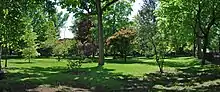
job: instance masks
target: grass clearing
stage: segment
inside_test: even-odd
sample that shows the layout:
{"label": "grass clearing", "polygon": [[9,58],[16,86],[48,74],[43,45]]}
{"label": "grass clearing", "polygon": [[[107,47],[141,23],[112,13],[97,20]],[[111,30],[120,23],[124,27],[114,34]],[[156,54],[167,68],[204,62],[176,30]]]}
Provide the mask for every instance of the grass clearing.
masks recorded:
{"label": "grass clearing", "polygon": [[[55,59],[35,59],[30,63],[29,63],[23,59],[9,59],[7,78],[0,81],[0,91],[6,90],[9,92],[22,92],[30,90],[36,91],[40,89],[47,91],[50,90],[49,92],[62,91],[68,88],[67,92],[68,91],[75,91],[78,89],[88,91],[135,91],[139,92],[140,91],[177,90],[181,90],[180,87],[185,88],[182,90],[187,90],[191,91],[201,87],[198,85],[205,85],[209,84],[217,85],[219,81],[218,76],[220,75],[218,71],[213,71],[213,69],[219,69],[219,67],[203,68],[199,67],[198,63],[195,58],[187,57],[181,57],[177,58],[173,58],[165,59],[164,67],[165,73],[161,75],[157,73],[158,69],[157,65],[153,59],[139,58],[130,58],[126,63],[122,60],[114,60],[110,58],[106,59],[106,64],[102,67],[97,68],[97,63],[83,63],[81,69],[82,73],[78,74],[73,73],[68,71],[67,66],[67,61],[65,60],[59,62]],[[195,80],[195,82],[190,83],[188,80]],[[204,75],[209,73],[209,76]],[[207,88],[203,90],[210,90]],[[201,84],[195,84],[199,82]],[[201,78],[198,76],[203,76]]]}

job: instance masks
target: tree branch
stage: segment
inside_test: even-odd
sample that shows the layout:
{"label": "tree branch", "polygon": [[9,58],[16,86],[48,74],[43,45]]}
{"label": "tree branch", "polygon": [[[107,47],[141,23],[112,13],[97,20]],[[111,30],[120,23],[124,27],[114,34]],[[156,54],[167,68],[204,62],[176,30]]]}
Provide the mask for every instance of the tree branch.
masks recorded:
{"label": "tree branch", "polygon": [[201,38],[205,37],[200,35],[199,35],[197,31],[196,33],[196,37]]}
{"label": "tree branch", "polygon": [[215,19],[214,17],[208,25],[206,29],[207,29],[208,32],[215,23]]}
{"label": "tree branch", "polygon": [[110,2],[105,5],[102,9],[102,11],[105,11],[107,8],[108,7],[113,4],[117,2],[118,1],[120,0],[114,0]]}
{"label": "tree branch", "polygon": [[212,19],[210,23],[208,24],[206,30],[207,28],[207,33],[215,23],[216,17],[215,10],[217,9],[214,7],[214,3],[213,1],[213,5],[212,9],[213,7],[212,12]]}
{"label": "tree branch", "polygon": [[198,6],[199,10],[197,10],[197,18],[198,22],[197,20],[199,28],[202,33],[205,34],[205,32],[202,27],[201,20],[201,11],[202,11],[200,2],[198,2]]}

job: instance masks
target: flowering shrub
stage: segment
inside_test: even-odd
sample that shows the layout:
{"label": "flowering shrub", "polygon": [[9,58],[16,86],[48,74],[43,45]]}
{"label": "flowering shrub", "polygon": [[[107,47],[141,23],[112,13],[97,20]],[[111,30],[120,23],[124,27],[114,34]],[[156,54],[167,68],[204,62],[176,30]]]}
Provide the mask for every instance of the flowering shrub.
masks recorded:
{"label": "flowering shrub", "polygon": [[125,58],[125,62],[126,60],[126,56],[131,47],[132,42],[135,36],[135,32],[136,33],[134,30],[130,29],[129,29],[124,28],[122,29],[111,36],[106,40],[106,45],[110,47],[111,50],[116,50],[114,51],[120,52],[121,56],[124,56]]}

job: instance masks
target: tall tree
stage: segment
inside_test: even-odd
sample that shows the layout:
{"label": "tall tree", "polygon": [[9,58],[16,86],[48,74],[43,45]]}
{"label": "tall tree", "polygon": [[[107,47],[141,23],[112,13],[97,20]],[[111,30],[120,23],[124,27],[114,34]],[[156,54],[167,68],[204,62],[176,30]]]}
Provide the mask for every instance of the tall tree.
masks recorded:
{"label": "tall tree", "polygon": [[[100,66],[104,65],[104,45],[103,40],[104,42],[103,35],[103,29],[102,16],[104,11],[110,6],[120,0],[102,0],[104,1],[99,0],[93,1],[95,0],[61,0],[61,5],[64,7],[68,7],[67,9],[71,11],[76,11],[73,13],[76,13],[76,17],[78,15],[82,16],[85,15],[97,15],[98,23],[98,27],[99,43],[99,61],[98,65]],[[84,13],[85,11],[86,13],[86,14]],[[130,0],[133,1],[135,0]]]}
{"label": "tall tree", "polygon": [[114,49],[112,50],[116,51],[120,52],[121,56],[122,58],[123,56],[125,63],[126,61],[127,54],[131,51],[131,45],[132,45],[134,37],[135,37],[135,31],[131,29],[122,28],[122,29],[117,32],[111,36],[106,40],[107,46],[110,47],[111,50]]}
{"label": "tall tree", "polygon": [[[168,0],[170,1],[164,0],[160,0],[160,7],[158,10],[158,17],[160,17],[161,21],[163,21],[166,26],[168,20],[172,20],[172,23],[178,23],[182,25],[183,26],[172,27],[176,30],[180,28],[185,30],[182,31],[186,33],[187,29],[194,30],[193,34],[194,34],[197,39],[197,43],[198,47],[197,49],[199,53],[200,51],[200,45],[202,45],[203,52],[202,56],[202,60],[201,64],[204,65],[205,63],[206,54],[208,45],[209,45],[209,40],[210,32],[212,32],[213,28],[219,20],[220,19],[217,15],[220,13],[220,9],[218,9],[220,1],[218,0]],[[163,29],[170,29],[167,27]],[[202,39],[202,44],[201,43],[200,39]]]}
{"label": "tall tree", "polygon": [[[123,0],[120,1],[116,2],[115,4],[107,8],[108,11],[105,11],[103,14],[103,23],[104,39],[106,40],[115,33],[116,33],[117,30],[119,30],[124,27],[127,28],[129,28],[131,23],[133,22],[129,20],[129,15],[131,14],[132,8],[132,2]],[[110,51],[112,54],[113,52],[113,58],[115,58],[116,51],[113,49],[111,50]],[[108,46],[105,46],[105,51],[105,53],[109,53],[109,52],[109,50],[107,50]]]}
{"label": "tall tree", "polygon": [[26,16],[24,20],[26,20],[25,25],[26,25],[25,29],[24,27],[25,33],[22,37],[24,41],[26,44],[25,48],[22,50],[22,53],[25,58],[28,59],[29,63],[30,62],[32,57],[38,56],[37,47],[37,46],[36,42],[35,42],[37,38],[37,34],[34,32],[33,31],[33,26],[31,25],[32,19],[31,19],[27,17]]}
{"label": "tall tree", "polygon": [[16,50],[22,49],[23,46],[19,46],[22,41],[20,38],[21,38],[21,36],[25,34],[25,29],[24,31],[23,27],[26,26],[25,21],[27,21],[22,19],[25,17],[33,18],[31,19],[33,20],[31,24],[33,27],[34,25],[33,31],[37,33],[38,36],[37,41],[39,43],[45,41],[44,36],[45,30],[41,30],[43,29],[43,25],[45,21],[53,19],[52,18],[51,14],[52,15],[54,11],[54,3],[50,3],[52,2],[49,0],[33,0],[27,1],[21,0],[17,1],[3,0],[5,1],[1,1],[0,6],[0,14],[1,16],[3,15],[4,17],[0,17],[1,18],[0,21],[1,27],[0,27],[2,31],[0,32],[1,36],[0,39],[3,43],[3,48],[5,49],[4,51],[6,56],[6,60],[5,67],[7,67],[7,56],[9,49]]}
{"label": "tall tree", "polygon": [[154,54],[156,63],[157,63],[160,72],[163,73],[164,56],[167,51],[168,47],[167,41],[167,37],[168,35],[165,36],[166,31],[162,30],[157,27],[157,23],[159,23],[155,20],[157,19],[154,13],[156,8],[156,2],[152,0],[145,0],[144,3],[144,4],[136,17],[136,22],[137,36],[139,39],[138,41],[141,43],[143,43],[143,40],[145,40],[144,43],[148,45],[147,46]]}

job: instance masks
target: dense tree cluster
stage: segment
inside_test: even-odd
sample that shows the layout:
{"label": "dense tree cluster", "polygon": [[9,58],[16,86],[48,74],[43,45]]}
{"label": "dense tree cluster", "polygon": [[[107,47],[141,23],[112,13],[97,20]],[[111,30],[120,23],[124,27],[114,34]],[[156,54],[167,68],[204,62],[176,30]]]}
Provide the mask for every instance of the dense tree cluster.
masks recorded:
{"label": "dense tree cluster", "polygon": [[[159,3],[159,7],[160,7],[156,12],[158,24],[158,28],[162,30],[166,30],[166,34],[175,34],[171,36],[167,36],[172,43],[183,47],[185,43],[187,47],[188,46],[191,46],[189,45],[194,44],[194,53],[197,52],[198,54],[197,53],[198,58],[202,58],[202,62],[203,66],[205,63],[205,59],[207,51],[207,49],[210,53],[212,49],[214,49],[215,48],[210,49],[210,46],[213,46],[213,44],[219,45],[219,43],[213,43],[214,38],[215,39],[219,37],[215,34],[219,34],[219,26],[218,26],[220,18],[218,15],[220,14],[220,9],[218,8],[220,3],[220,1],[218,0],[187,0],[189,1],[183,0],[169,0],[171,1],[164,0],[160,0]],[[202,50],[204,52],[201,52],[201,48]],[[172,45],[175,47],[177,46]]]}
{"label": "dense tree cluster", "polygon": [[[126,55],[131,55],[132,51],[139,55],[154,56],[161,72],[163,72],[163,65],[165,56],[174,55],[193,55],[199,59],[202,59],[201,64],[204,65],[207,57],[208,59],[208,53],[216,53],[220,51],[220,30],[219,26],[220,22],[220,1],[218,0],[143,0],[143,5],[134,20],[129,20],[129,16],[132,11],[132,4],[135,0],[57,0],[31,0],[27,1],[23,0],[16,1],[4,0],[0,2],[0,41],[1,45],[0,58],[4,54],[5,62],[5,67],[7,67],[7,58],[9,54],[23,55],[25,57],[30,61],[31,57],[35,57],[39,55],[44,56],[58,56],[59,61],[61,57],[74,56],[73,54],[79,54],[88,56],[99,54],[99,60],[98,65],[104,65],[104,54],[109,55],[114,55],[119,54],[126,59]],[[60,31],[66,23],[70,12],[74,14],[74,19],[71,29],[76,36],[72,39],[59,39]],[[56,7],[66,8],[69,13],[58,12]],[[105,45],[103,41],[107,41]]]}

